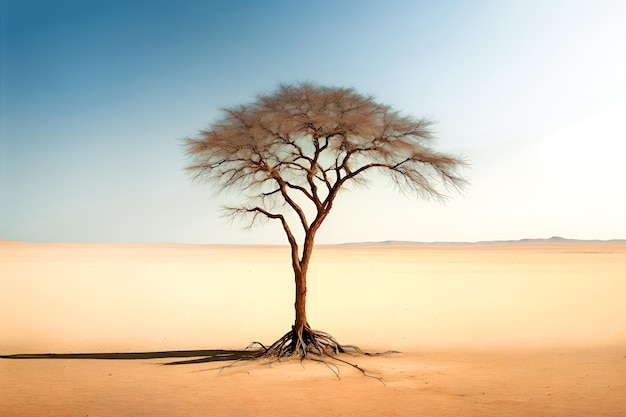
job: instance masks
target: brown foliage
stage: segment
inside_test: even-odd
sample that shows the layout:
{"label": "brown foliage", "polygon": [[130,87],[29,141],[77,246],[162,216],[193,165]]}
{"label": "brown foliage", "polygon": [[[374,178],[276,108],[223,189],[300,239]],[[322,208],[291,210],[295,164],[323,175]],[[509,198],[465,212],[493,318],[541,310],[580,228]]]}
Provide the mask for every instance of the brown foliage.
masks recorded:
{"label": "brown foliage", "polygon": [[[400,190],[429,198],[443,199],[444,195],[436,187],[441,184],[446,187],[463,188],[467,182],[457,172],[465,163],[459,158],[431,150],[432,136],[429,121],[402,115],[390,108],[347,88],[331,88],[305,83],[294,85],[281,85],[274,94],[259,96],[253,103],[225,109],[223,117],[211,125],[210,129],[201,131],[198,136],[186,139],[187,152],[194,161],[188,168],[195,176],[216,184],[220,189],[243,191],[248,200],[243,206],[232,209],[234,213],[251,213],[272,218],[281,218],[282,214],[272,211],[278,203],[285,203],[297,214],[305,232],[325,218],[339,190],[348,183],[363,182],[369,173],[376,171],[387,174]],[[310,203],[314,209],[314,219],[309,219],[303,201]]]}

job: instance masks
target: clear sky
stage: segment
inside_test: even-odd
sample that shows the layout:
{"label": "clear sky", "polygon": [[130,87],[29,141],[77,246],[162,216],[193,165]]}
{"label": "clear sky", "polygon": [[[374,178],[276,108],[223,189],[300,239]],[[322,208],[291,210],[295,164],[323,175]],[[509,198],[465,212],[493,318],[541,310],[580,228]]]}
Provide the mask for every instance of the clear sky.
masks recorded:
{"label": "clear sky", "polygon": [[279,225],[270,223],[249,232],[221,218],[220,206],[236,196],[216,197],[209,185],[190,182],[180,139],[194,134],[219,116],[219,108],[252,101],[256,94],[272,91],[279,82],[311,81],[321,84],[352,87],[406,113],[436,119],[437,149],[464,155],[472,165],[465,173],[473,185],[462,195],[452,193],[445,205],[408,198],[390,190],[386,181],[343,193],[317,239],[321,243],[388,240],[469,241],[559,236],[584,239],[626,238],[626,1],[617,0],[369,1],[359,0],[283,1],[95,0],[1,0],[0,163],[0,238],[27,241],[235,243],[286,243]]}

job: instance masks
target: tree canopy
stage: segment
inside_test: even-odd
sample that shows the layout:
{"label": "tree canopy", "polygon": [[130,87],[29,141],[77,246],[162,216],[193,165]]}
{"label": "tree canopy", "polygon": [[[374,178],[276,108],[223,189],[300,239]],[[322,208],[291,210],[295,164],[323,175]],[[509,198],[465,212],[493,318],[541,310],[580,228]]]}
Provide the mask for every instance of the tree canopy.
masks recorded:
{"label": "tree canopy", "polygon": [[[240,214],[249,213],[282,220],[284,216],[277,208],[285,203],[296,214],[305,232],[323,221],[342,187],[351,182],[363,183],[367,178],[366,174],[376,171],[387,174],[400,190],[413,193],[421,197],[441,199],[445,197],[438,186],[462,188],[467,182],[458,172],[465,164],[461,158],[433,151],[432,146],[431,121],[403,115],[386,105],[377,103],[372,97],[362,95],[349,88],[331,88],[306,83],[295,85],[281,85],[273,95],[260,95],[254,103],[223,109],[223,117],[195,136],[186,140],[187,150],[193,161],[188,168],[198,177],[215,184],[223,190],[236,190],[243,197],[242,206],[230,208],[233,213]],[[308,211],[302,200],[314,207],[312,219],[307,217]]]}

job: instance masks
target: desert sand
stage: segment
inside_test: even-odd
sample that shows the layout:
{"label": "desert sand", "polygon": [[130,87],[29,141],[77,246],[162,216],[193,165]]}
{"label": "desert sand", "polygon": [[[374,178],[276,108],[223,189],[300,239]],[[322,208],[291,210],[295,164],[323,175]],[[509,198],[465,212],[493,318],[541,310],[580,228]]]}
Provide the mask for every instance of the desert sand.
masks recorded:
{"label": "desert sand", "polygon": [[330,332],[343,343],[357,344],[368,351],[400,351],[384,355],[345,357],[381,380],[367,377],[341,362],[336,367],[310,361],[240,362],[219,370],[230,362],[205,362],[163,366],[167,363],[206,357],[176,357],[173,351],[245,348],[252,341],[270,343],[289,329],[293,314],[293,288],[286,246],[216,246],[161,244],[40,244],[0,241],[0,355],[59,353],[164,352],[159,358],[119,359],[0,359],[0,416],[278,416],[340,416],[525,416],[626,415],[626,244],[565,242],[456,245],[320,245],[315,251],[309,276],[308,313],[312,327]]}

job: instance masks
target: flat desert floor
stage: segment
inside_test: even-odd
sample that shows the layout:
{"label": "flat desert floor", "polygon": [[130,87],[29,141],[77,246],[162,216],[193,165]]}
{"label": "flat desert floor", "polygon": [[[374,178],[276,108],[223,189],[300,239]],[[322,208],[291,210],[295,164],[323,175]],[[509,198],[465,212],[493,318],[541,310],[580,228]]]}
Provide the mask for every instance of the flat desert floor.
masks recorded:
{"label": "flat desert floor", "polygon": [[[400,351],[378,356],[345,357],[377,378],[368,378],[346,364],[291,360],[275,363],[242,361],[220,370],[231,362],[209,362],[210,351],[245,348],[252,340],[268,344],[288,330],[293,317],[293,286],[286,246],[236,246],[97,244],[36,244],[0,241],[0,355],[114,353],[147,352],[126,360],[75,358],[0,359],[0,416],[295,416],[625,416],[626,408],[626,244],[565,242],[455,245],[355,245],[317,246],[309,273],[308,316],[313,327],[330,332],[343,343],[356,344],[368,351]],[[168,366],[163,364],[196,359],[195,363]]]}

